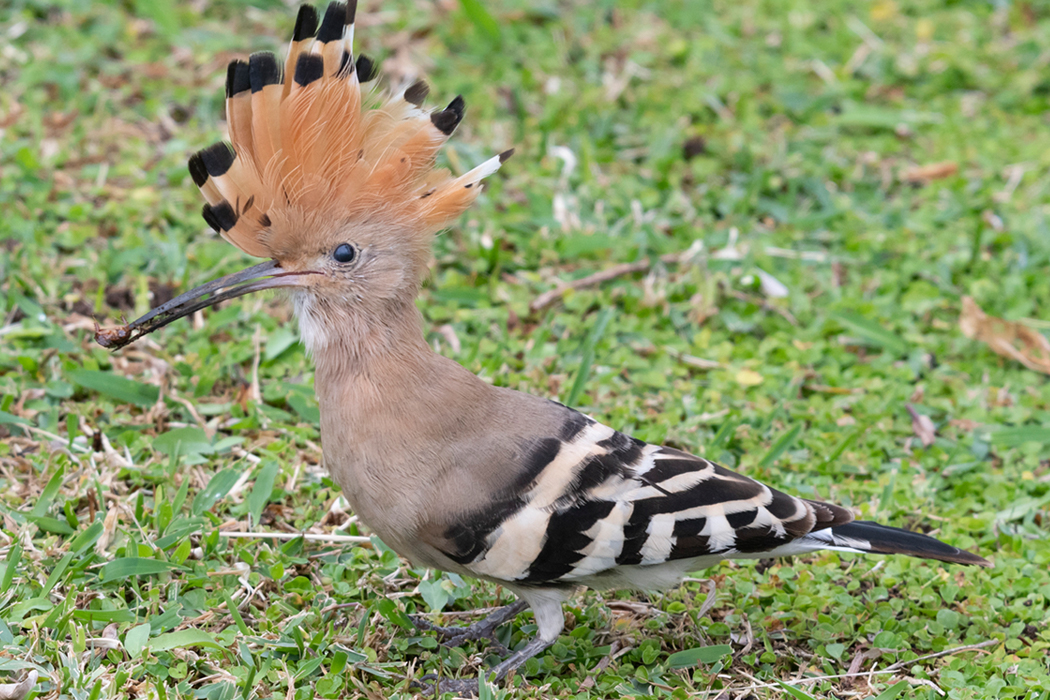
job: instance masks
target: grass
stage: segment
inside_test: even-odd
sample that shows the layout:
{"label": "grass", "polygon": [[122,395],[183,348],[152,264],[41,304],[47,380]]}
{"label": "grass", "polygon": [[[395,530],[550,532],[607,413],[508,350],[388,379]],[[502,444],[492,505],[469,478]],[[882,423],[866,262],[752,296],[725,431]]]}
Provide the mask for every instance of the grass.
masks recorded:
{"label": "grass", "polygon": [[[363,2],[357,41],[396,81],[420,71],[434,87],[431,105],[463,92],[469,111],[445,158],[459,172],[510,145],[519,149],[473,210],[438,240],[432,277],[421,299],[429,336],[438,349],[495,383],[566,399],[615,427],[709,457],[793,493],[840,502],[862,517],[926,531],[992,558],[996,568],[980,571],[899,558],[828,554],[711,568],[716,594],[700,579],[659,596],[585,591],[569,602],[564,635],[495,697],[705,697],[1050,698],[1050,381],[959,332],[960,299],[969,294],[991,315],[1046,323],[1050,284],[1048,78],[1050,15],[1041,3],[913,0],[763,2],[419,3]],[[472,676],[487,662],[484,646],[445,650],[407,628],[406,612],[474,610],[507,600],[497,587],[411,568],[345,513],[322,467],[311,371],[286,304],[277,298],[240,299],[112,355],[92,343],[92,321],[133,317],[173,293],[250,262],[206,229],[184,160],[191,151],[221,138],[223,67],[233,57],[285,45],[294,14],[278,2],[93,2],[13,0],[0,9],[0,129],[0,515],[0,683],[38,671],[34,697],[214,698],[409,697],[406,677],[431,672]],[[621,264],[652,260],[649,269],[568,293],[550,308],[532,313],[529,302],[557,285]],[[231,538],[224,531],[247,530],[356,536],[341,542]],[[958,168],[937,180],[910,182],[908,168],[946,162]],[[932,421],[937,438],[925,448],[913,430],[908,404]],[[527,613],[502,632],[513,646],[535,629]],[[700,241],[703,248],[688,264],[660,263]]]}

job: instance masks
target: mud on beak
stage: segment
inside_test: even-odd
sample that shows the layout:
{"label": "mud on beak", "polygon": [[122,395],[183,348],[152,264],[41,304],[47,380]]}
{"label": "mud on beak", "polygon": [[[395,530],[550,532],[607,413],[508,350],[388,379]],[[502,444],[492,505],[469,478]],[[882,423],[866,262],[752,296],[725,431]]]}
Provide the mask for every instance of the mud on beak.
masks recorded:
{"label": "mud on beak", "polygon": [[271,260],[211,281],[182,294],[155,308],[143,316],[123,326],[102,329],[96,324],[95,341],[106,349],[118,349],[178,319],[219,302],[258,291],[279,288],[306,286],[311,275],[324,274],[316,271],[284,271],[276,260]]}

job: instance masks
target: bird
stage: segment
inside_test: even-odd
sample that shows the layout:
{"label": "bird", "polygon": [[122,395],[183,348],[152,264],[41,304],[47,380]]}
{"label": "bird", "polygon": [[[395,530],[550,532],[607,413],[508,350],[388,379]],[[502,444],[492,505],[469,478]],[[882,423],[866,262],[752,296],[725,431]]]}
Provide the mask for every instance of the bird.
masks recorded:
{"label": "bird", "polygon": [[[483,180],[497,172],[514,151],[506,150],[459,176],[436,166],[436,156],[466,115],[461,95],[437,110],[423,107],[431,88],[422,80],[387,91],[366,87],[377,75],[376,63],[353,49],[356,1],[330,3],[322,14],[309,4],[299,8],[285,61],[266,51],[228,64],[225,104],[229,138],[191,155],[188,170],[204,198],[203,220],[240,251],[267,261],[202,285],[117,328],[97,329],[96,341],[114,350],[204,307],[253,292],[281,288],[290,294],[303,343],[314,361],[324,464],[361,521],[388,546],[419,566],[498,583],[518,600],[468,628],[440,627],[414,617],[415,623],[453,645],[469,639],[493,639],[494,629],[530,608],[538,633],[491,668],[491,677],[501,681],[556,642],[564,624],[562,606],[577,588],[663,590],[677,585],[686,574],[726,560],[777,557],[826,550],[871,554],[899,554],[957,564],[991,566],[988,560],[928,536],[855,518],[846,507],[787,494],[680,449],[644,442],[553,400],[491,384],[428,346],[417,301],[436,232],[457,219],[477,197]],[[435,690],[476,694],[478,679],[440,678]]]}

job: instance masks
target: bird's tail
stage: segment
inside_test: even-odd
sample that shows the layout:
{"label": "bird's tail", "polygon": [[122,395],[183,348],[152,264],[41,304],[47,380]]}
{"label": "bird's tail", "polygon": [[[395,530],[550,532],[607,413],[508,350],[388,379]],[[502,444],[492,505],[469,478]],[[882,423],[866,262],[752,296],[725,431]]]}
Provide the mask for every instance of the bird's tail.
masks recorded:
{"label": "bird's tail", "polygon": [[827,541],[830,548],[867,553],[890,554],[899,554],[954,563],[987,567],[994,566],[988,560],[964,550],[949,545],[923,534],[886,526],[871,521],[854,521],[846,524],[810,533],[810,537],[815,537]]}

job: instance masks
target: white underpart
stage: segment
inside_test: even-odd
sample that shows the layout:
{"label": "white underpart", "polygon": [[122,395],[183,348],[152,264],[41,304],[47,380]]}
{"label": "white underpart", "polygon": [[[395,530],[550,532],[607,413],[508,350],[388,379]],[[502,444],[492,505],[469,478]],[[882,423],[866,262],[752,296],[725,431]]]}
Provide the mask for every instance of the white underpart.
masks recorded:
{"label": "white underpart", "polygon": [[613,589],[631,589],[649,591],[660,591],[675,587],[688,573],[701,570],[714,565],[727,557],[720,555],[706,555],[698,558],[673,560],[656,565],[622,565],[604,572],[597,576],[581,578],[579,582],[602,590]]}

